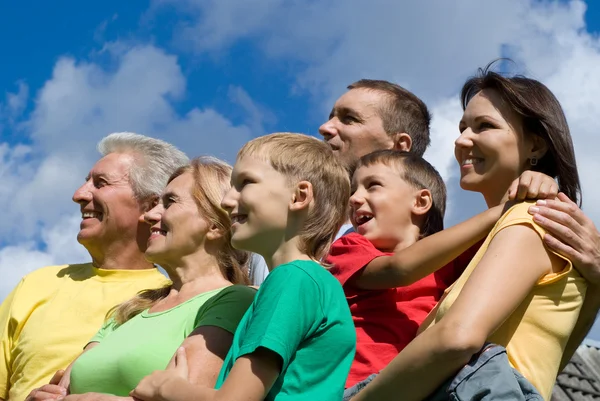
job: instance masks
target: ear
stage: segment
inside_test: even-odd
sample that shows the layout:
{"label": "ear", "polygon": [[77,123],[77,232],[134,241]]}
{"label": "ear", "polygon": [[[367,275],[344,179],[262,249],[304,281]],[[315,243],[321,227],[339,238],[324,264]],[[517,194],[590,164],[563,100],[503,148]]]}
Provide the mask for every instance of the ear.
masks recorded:
{"label": "ear", "polygon": [[290,204],[290,211],[299,211],[308,208],[312,202],[314,197],[313,194],[313,188],[311,183],[307,181],[300,181],[296,186]]}
{"label": "ear", "polygon": [[403,151],[407,152],[411,150],[412,144],[412,138],[406,133],[396,133],[392,135],[393,143],[393,150]]}
{"label": "ear", "polygon": [[427,214],[431,208],[433,204],[432,194],[431,194],[430,190],[426,189],[421,189],[416,192],[414,197],[414,201],[412,209],[413,214],[421,216]]}
{"label": "ear", "polygon": [[528,159],[535,158],[539,160],[547,153],[548,149],[548,145],[545,139],[538,135],[531,135],[531,142],[530,155]]}
{"label": "ear", "polygon": [[211,240],[216,240],[222,238],[224,233],[223,232],[216,224],[211,224],[211,225],[206,235],[206,239]]}

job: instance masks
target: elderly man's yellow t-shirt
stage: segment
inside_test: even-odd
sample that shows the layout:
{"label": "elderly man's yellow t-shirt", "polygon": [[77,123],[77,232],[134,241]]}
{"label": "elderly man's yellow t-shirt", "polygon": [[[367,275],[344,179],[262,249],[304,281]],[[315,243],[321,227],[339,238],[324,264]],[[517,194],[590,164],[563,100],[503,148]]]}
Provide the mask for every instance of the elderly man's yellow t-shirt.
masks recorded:
{"label": "elderly man's yellow t-shirt", "polygon": [[23,401],[31,390],[47,383],[57,370],[66,368],[82,351],[84,347],[102,325],[108,311],[116,305],[133,297],[138,292],[144,289],[161,287],[169,283],[168,279],[156,269],[136,270],[108,270],[98,269],[89,264],[82,264],[45,267],[26,275],[0,306],[0,398],[13,401]]}

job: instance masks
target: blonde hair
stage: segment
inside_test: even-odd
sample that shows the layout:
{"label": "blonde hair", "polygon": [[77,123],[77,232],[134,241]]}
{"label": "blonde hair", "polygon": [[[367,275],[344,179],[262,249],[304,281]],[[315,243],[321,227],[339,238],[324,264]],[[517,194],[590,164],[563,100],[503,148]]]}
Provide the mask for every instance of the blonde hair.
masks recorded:
{"label": "blonde hair", "polygon": [[[234,249],[231,245],[231,221],[227,212],[220,207],[221,200],[230,187],[230,180],[232,168],[226,163],[214,157],[204,156],[192,160],[190,164],[179,168],[168,178],[168,183],[184,174],[189,173],[193,174],[194,184],[191,192],[200,213],[210,224],[218,227],[223,234],[221,249],[216,256],[221,273],[227,280],[234,284],[249,284],[247,265],[250,253]],[[173,287],[169,285],[161,288],[141,291],[133,298],[115,307],[109,312],[108,317],[112,317],[117,325],[121,325],[167,296]]]}
{"label": "blonde hair", "polygon": [[241,148],[237,156],[238,160],[248,155],[268,162],[276,171],[285,176],[291,186],[301,181],[307,181],[312,184],[314,200],[306,221],[299,233],[300,243],[300,251],[304,253],[315,260],[321,260],[327,253],[340,227],[346,221],[350,191],[350,184],[348,172],[327,144],[313,137],[301,134],[289,133],[275,133],[253,139]]}

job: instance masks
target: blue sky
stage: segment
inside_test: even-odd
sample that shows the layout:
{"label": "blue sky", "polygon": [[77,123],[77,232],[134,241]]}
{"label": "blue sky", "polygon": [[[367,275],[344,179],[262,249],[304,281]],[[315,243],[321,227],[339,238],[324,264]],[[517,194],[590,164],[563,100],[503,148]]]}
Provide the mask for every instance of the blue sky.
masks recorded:
{"label": "blue sky", "polygon": [[[572,129],[584,191],[584,205],[598,205],[600,194],[594,173],[600,166],[595,151],[600,145],[596,117],[600,112],[600,39],[600,3],[591,1],[485,0],[431,0],[420,2],[337,0],[294,2],[286,0],[227,0],[176,0],[80,2],[72,1],[40,1],[0,2],[0,183],[0,207],[8,211],[0,228],[0,300],[5,296],[23,274],[43,265],[87,260],[85,252],[75,241],[79,217],[70,197],[96,159],[95,142],[110,132],[127,130],[157,136],[177,144],[191,156],[210,153],[232,161],[239,146],[252,137],[277,130],[314,134],[347,84],[364,77],[392,80],[410,89],[425,100],[433,112],[432,146],[426,154],[448,182],[450,199],[447,221],[450,225],[484,209],[480,196],[459,191],[452,151],[460,114],[457,92],[465,78],[496,57],[509,56],[516,61],[517,69],[548,84],[563,104]],[[600,210],[585,209],[595,222],[600,224]],[[592,335],[600,341],[600,327]]]}

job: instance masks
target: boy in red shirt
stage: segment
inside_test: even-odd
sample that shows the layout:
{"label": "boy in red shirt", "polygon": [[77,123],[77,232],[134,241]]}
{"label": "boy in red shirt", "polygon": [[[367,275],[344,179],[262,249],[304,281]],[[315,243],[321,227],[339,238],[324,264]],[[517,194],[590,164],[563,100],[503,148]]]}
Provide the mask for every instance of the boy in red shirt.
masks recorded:
{"label": "boy in red shirt", "polygon": [[356,232],[342,236],[332,246],[325,262],[332,265],[331,272],[341,283],[348,301],[357,333],[356,355],[345,388],[351,387],[383,369],[416,335],[418,328],[440,299],[444,292],[460,275],[478,249],[481,242],[502,214],[502,207],[493,208],[447,230],[442,234],[417,243],[421,239],[442,230],[446,199],[445,185],[439,173],[423,158],[412,153],[384,150],[369,154],[361,158],[353,174],[352,183],[353,194],[350,200],[350,220]]}

